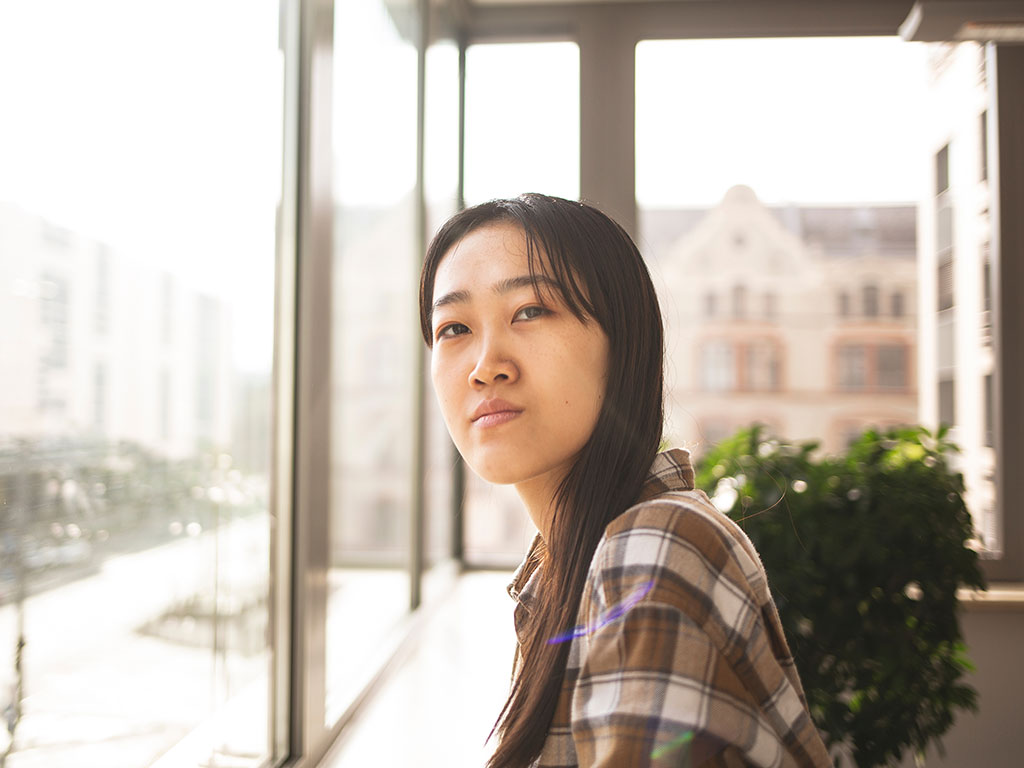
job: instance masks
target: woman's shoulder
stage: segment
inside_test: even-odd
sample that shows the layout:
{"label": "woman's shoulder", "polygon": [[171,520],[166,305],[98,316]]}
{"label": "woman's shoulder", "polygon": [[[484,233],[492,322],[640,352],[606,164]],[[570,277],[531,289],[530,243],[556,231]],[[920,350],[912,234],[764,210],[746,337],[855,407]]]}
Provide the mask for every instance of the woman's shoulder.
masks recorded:
{"label": "woman's shoulder", "polygon": [[592,578],[610,600],[615,600],[618,592],[631,589],[639,582],[665,587],[669,593],[691,592],[706,595],[723,588],[757,604],[770,600],[763,567],[753,545],[739,526],[716,508],[704,493],[698,490],[680,490],[666,492],[631,507],[608,524],[597,548],[592,566]]}

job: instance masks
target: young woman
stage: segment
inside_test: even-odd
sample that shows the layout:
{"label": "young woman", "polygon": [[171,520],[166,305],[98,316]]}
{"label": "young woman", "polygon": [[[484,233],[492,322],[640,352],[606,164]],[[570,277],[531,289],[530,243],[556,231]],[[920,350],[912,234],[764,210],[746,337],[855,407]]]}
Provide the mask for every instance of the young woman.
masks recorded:
{"label": "young woman", "polygon": [[685,450],[658,451],[662,425],[663,338],[658,301],[643,260],[625,231],[594,207],[558,198],[530,194],[475,206],[456,215],[441,228],[428,248],[421,278],[420,303],[422,333],[432,351],[431,376],[448,429],[464,460],[488,482],[514,484],[539,533],[510,586],[518,641],[511,692],[495,726],[500,737],[489,767],[686,765],[825,766],[832,764],[809,716],[802,691],[758,557],[744,533],[693,487],[693,473]]}

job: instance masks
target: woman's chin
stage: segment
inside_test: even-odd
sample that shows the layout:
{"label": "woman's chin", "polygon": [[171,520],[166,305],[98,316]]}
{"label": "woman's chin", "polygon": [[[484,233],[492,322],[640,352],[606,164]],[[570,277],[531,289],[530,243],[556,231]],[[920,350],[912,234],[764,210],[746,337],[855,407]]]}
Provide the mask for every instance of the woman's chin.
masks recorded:
{"label": "woman's chin", "polygon": [[497,485],[514,485],[527,479],[528,475],[519,467],[514,462],[489,460],[476,462],[466,459],[467,463],[470,467],[480,478],[489,483]]}

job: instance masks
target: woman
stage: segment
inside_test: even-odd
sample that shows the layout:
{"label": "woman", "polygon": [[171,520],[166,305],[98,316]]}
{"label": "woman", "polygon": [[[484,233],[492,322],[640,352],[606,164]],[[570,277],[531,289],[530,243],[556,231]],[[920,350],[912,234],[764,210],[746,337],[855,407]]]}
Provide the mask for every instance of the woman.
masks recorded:
{"label": "woman", "polygon": [[744,534],[692,487],[693,475],[686,451],[658,452],[662,423],[663,329],[655,291],[639,252],[622,228],[590,205],[530,194],[482,204],[457,214],[440,229],[427,250],[420,286],[421,328],[432,353],[431,376],[448,429],[464,460],[488,482],[514,484],[539,532],[509,590],[514,600],[518,644],[511,692],[496,725],[500,740],[488,766],[830,765],[826,751],[808,715],[800,684],[757,556]]}

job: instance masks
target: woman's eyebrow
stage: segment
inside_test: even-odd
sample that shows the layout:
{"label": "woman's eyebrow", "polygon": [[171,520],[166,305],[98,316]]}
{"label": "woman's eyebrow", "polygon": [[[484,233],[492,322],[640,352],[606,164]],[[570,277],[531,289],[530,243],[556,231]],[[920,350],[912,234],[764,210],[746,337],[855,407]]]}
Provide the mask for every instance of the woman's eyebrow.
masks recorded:
{"label": "woman's eyebrow", "polygon": [[[557,289],[557,283],[553,280],[544,275],[538,275],[534,277],[527,275],[502,279],[492,286],[492,292],[501,295],[526,287],[536,287],[542,284],[552,290]],[[433,312],[444,306],[470,301],[471,293],[467,290],[456,290],[443,295],[433,302],[432,308]]]}

